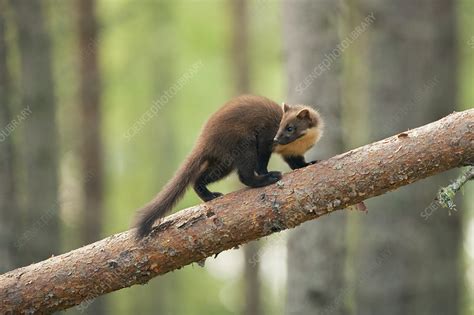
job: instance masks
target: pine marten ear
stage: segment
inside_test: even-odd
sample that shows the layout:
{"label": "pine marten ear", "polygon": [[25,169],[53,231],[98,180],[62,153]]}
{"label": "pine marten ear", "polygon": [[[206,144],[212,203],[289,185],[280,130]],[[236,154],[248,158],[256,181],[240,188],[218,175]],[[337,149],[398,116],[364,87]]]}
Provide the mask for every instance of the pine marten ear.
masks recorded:
{"label": "pine marten ear", "polygon": [[297,115],[297,118],[302,119],[306,119],[304,118],[308,119],[310,118],[310,114],[308,109],[303,109],[299,111]]}
{"label": "pine marten ear", "polygon": [[289,105],[284,102],[281,104],[283,105],[283,109],[285,113],[289,111],[290,109],[290,105]]}

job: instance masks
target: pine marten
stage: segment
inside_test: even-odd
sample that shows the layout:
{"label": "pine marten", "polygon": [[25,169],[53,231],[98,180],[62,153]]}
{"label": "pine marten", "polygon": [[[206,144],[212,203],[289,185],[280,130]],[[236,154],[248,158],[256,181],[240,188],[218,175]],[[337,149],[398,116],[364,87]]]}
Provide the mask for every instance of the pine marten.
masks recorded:
{"label": "pine marten", "polygon": [[137,238],[144,238],[151,230],[152,226],[156,220],[164,216],[184,194],[188,185],[192,184],[195,191],[202,200],[206,202],[223,195],[218,192],[210,192],[206,186],[229,175],[233,170],[237,170],[240,181],[244,184],[251,187],[261,187],[275,183],[283,177],[279,171],[268,171],[267,166],[272,152],[279,153],[292,169],[304,167],[314,162],[307,163],[303,155],[309,149],[319,140],[322,134],[323,121],[317,111],[308,106],[283,104],[283,107],[265,97],[249,95],[242,95],[231,100],[211,116],[203,128],[194,148],[174,176],[157,195],[157,196],[140,210],[135,226],[137,227]]}

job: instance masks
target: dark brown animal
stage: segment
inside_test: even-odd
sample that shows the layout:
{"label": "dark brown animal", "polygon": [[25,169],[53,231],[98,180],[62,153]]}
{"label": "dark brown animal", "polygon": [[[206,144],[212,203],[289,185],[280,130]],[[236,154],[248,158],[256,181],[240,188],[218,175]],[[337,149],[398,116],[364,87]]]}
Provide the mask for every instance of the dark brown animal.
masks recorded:
{"label": "dark brown animal", "polygon": [[277,171],[268,171],[267,166],[271,155],[274,150],[282,155],[292,169],[303,167],[309,164],[304,159],[303,154],[318,141],[321,134],[322,121],[318,113],[309,107],[300,105],[290,106],[285,104],[283,108],[271,100],[261,96],[243,95],[231,100],[209,118],[203,128],[194,148],[173,177],[156,197],[141,209],[136,224],[137,228],[137,237],[142,238],[150,232],[155,221],[166,214],[184,194],[188,186],[192,184],[195,191],[204,202],[222,196],[220,192],[212,192],[207,189],[207,185],[225,177],[236,169],[240,180],[244,184],[251,187],[259,187],[272,184],[281,179],[281,173]]}

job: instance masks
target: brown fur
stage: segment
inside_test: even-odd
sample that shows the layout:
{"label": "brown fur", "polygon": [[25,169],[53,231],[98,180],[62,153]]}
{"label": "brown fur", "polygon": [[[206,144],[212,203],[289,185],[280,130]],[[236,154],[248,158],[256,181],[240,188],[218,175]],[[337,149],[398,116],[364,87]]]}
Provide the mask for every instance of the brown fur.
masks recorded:
{"label": "brown fur", "polygon": [[[207,189],[207,185],[225,177],[236,169],[241,182],[250,187],[260,187],[277,182],[281,177],[281,173],[267,170],[268,162],[272,151],[280,152],[292,169],[303,167],[309,164],[304,159],[303,154],[318,141],[322,131],[322,121],[317,112],[310,107],[299,105],[291,106],[285,105],[283,109],[273,101],[261,96],[244,95],[232,99],[210,117],[204,126],[193,150],[173,177],[156,197],[141,209],[136,222],[138,239],[144,237],[150,232],[155,221],[164,216],[184,194],[188,186],[193,184],[194,190],[202,200],[208,201],[223,195],[217,192],[212,192]],[[296,131],[288,136],[285,130],[289,125],[294,126]],[[281,143],[274,147],[276,137],[280,139]]]}
{"label": "brown fur", "polygon": [[211,116],[203,128],[197,142],[197,146],[204,147],[207,154],[219,157],[228,152],[227,150],[237,148],[242,140],[248,138],[251,134],[264,132],[263,128],[270,128],[269,132],[275,134],[277,130],[283,114],[281,107],[276,103],[264,97],[251,95],[242,95],[231,100],[227,103]]}
{"label": "brown fur", "polygon": [[244,95],[232,99],[211,116],[204,126],[193,150],[173,177],[156,197],[140,210],[135,224],[138,228],[137,237],[142,238],[150,232],[154,222],[166,214],[184,194],[189,185],[193,183],[195,192],[206,202],[223,194],[209,191],[206,186],[211,183],[220,179],[237,169],[241,181],[248,186],[257,187],[268,185],[278,181],[281,177],[280,172],[267,172],[267,166],[273,144],[273,139],[276,133],[283,114],[282,108],[274,102],[264,97],[248,95]]}

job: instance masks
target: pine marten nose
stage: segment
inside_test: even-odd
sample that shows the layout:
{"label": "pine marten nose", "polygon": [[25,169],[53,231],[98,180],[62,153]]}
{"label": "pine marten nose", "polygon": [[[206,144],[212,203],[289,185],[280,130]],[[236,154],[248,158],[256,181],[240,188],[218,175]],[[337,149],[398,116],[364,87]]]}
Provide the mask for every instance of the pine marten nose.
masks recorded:
{"label": "pine marten nose", "polygon": [[276,136],[273,140],[274,145],[275,144],[278,144],[279,141],[277,137]]}

